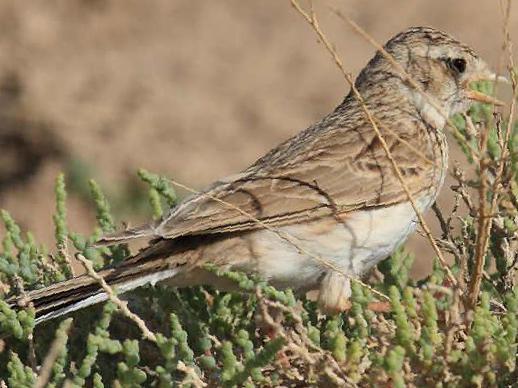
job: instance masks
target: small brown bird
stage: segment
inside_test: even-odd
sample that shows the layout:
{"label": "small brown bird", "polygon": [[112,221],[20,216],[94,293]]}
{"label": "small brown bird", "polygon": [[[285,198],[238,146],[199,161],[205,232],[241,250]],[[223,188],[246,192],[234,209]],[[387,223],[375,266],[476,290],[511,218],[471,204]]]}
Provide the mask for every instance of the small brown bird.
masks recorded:
{"label": "small brown bird", "polygon": [[[122,293],[148,283],[164,282],[176,288],[204,284],[226,287],[220,279],[203,267],[209,262],[222,268],[256,274],[278,287],[289,287],[302,292],[319,286],[319,303],[324,311],[341,311],[350,294],[350,279],[359,277],[392,252],[416,227],[416,214],[370,121],[354,93],[350,93],[336,109],[317,123],[276,147],[243,172],[216,182],[204,191],[189,197],[172,209],[161,222],[103,238],[102,243],[123,243],[136,238],[150,239],[149,246],[119,265],[99,272],[106,282]],[[447,172],[448,148],[443,130],[449,116],[467,110],[473,100],[496,102],[493,98],[468,89],[470,82],[483,79],[495,80],[496,76],[472,49],[443,32],[427,27],[414,27],[403,31],[387,42],[384,48],[400,66],[378,51],[356,79],[355,86],[375,120],[421,212],[433,205]],[[93,279],[84,275],[27,294],[36,309],[39,322],[106,300],[107,296]],[[421,87],[417,88],[401,72],[401,67]]]}

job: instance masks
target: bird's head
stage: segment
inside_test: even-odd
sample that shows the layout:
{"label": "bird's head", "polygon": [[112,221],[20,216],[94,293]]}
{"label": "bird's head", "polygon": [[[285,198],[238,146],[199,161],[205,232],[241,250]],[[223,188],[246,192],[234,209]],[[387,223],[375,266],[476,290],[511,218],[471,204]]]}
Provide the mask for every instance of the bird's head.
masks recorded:
{"label": "bird's head", "polygon": [[410,102],[416,106],[427,121],[431,121],[436,126],[443,126],[447,117],[467,110],[472,102],[476,101],[501,105],[501,102],[490,96],[472,90],[470,86],[474,81],[487,80],[505,80],[505,78],[497,77],[483,60],[469,47],[443,32],[429,27],[412,27],[400,33],[388,41],[384,47],[390,58],[379,51],[364,69],[356,81],[356,86],[363,96],[362,90],[366,92],[365,98],[369,99],[371,91],[391,90],[391,94],[403,94]]}

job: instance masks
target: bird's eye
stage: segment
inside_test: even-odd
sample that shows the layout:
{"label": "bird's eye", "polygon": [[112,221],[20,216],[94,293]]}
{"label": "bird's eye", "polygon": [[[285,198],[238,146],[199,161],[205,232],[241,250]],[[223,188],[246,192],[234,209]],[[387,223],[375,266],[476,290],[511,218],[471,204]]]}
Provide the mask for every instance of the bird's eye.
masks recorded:
{"label": "bird's eye", "polygon": [[447,61],[448,67],[454,71],[459,74],[461,74],[465,71],[466,67],[466,60],[462,58],[449,58]]}

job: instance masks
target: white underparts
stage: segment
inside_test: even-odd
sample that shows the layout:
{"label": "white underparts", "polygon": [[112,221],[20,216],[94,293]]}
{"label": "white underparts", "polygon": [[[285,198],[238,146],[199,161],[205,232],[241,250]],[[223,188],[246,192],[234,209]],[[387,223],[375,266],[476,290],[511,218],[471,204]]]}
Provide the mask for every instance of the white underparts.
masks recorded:
{"label": "white underparts", "polygon": [[[243,264],[241,269],[258,271],[260,276],[270,281],[275,285],[303,289],[319,282],[323,273],[336,268],[347,275],[358,277],[391,254],[415,230],[417,215],[409,202],[386,207],[354,212],[347,215],[341,224],[334,220],[327,225],[322,225],[318,223],[293,225],[279,228],[281,232],[286,233],[293,237],[298,247],[312,255],[305,254],[288,242],[278,238],[272,238],[270,230],[258,231],[254,239],[254,250],[261,259],[260,265],[254,268],[252,263]],[[417,199],[418,206],[422,212],[430,206],[434,199],[431,195]],[[330,263],[327,268],[323,261]]]}

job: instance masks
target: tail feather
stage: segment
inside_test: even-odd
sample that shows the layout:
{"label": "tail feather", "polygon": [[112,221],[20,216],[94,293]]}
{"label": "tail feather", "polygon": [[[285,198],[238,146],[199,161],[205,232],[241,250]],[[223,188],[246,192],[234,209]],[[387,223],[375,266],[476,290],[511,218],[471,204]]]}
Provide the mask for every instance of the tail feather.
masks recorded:
{"label": "tail feather", "polygon": [[[29,292],[22,297],[12,299],[8,301],[12,308],[23,307],[31,303],[36,311],[36,322],[37,324],[48,319],[59,316],[78,309],[84,300],[88,300],[94,296],[102,294],[100,287],[93,279],[86,275],[82,275],[50,286],[45,288],[32,291]],[[87,305],[93,304],[93,299],[92,302]],[[102,297],[99,302],[103,301]]]}
{"label": "tail feather", "polygon": [[[96,284],[90,285],[85,284],[78,288],[73,295],[67,295],[65,291],[58,290],[51,298],[46,297],[32,299],[32,297],[29,293],[36,309],[36,324],[88,307],[92,305],[104,302],[109,298],[106,292]],[[123,282],[114,286],[115,290],[119,295],[145,285],[150,284],[154,285],[158,282],[171,278],[178,272],[179,268],[174,268],[152,273]],[[66,282],[60,284],[67,286]],[[74,281],[80,278],[75,278]],[[89,280],[90,278],[84,280]]]}
{"label": "tail feather", "polygon": [[[69,313],[107,300],[108,296],[97,281],[85,274],[77,277],[58,283],[42,289],[31,291],[22,297],[12,299],[8,301],[11,307],[16,308],[22,307],[32,303],[36,311],[36,324],[64,315]],[[161,240],[144,249],[137,255],[128,259],[118,267],[110,268],[100,271],[99,274],[119,295],[147,284],[153,284],[174,277],[181,269],[182,263],[172,260],[164,260],[170,253],[171,241]]]}

